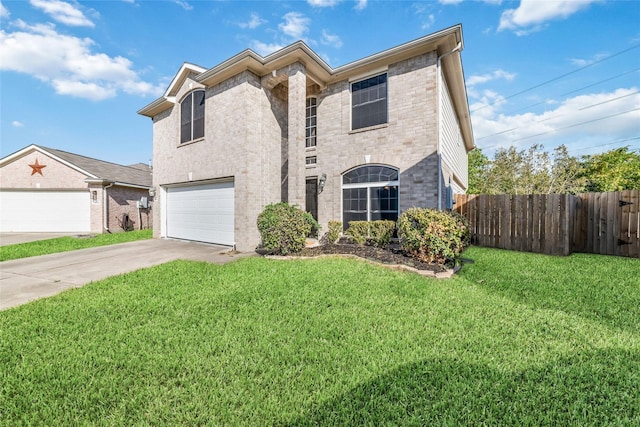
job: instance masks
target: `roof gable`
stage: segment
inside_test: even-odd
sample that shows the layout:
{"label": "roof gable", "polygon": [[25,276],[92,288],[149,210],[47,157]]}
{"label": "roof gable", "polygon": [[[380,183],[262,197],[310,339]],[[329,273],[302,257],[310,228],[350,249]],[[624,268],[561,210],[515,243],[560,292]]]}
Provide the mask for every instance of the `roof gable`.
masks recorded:
{"label": "roof gable", "polygon": [[30,152],[37,151],[54,159],[79,172],[87,176],[87,180],[98,180],[116,183],[122,185],[127,185],[147,187],[151,187],[152,183],[152,175],[150,170],[145,171],[138,167],[125,166],[59,150],[40,146],[33,144],[0,160],[0,165],[4,165],[24,156]]}

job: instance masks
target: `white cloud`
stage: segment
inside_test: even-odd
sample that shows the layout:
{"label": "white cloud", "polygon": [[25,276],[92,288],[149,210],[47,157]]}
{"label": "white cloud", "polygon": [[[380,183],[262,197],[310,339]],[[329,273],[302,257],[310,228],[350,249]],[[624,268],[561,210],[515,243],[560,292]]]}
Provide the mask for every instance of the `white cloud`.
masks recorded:
{"label": "white cloud", "polygon": [[251,41],[251,49],[253,50],[262,56],[266,56],[285,47],[283,44],[275,43],[265,43],[255,40]]}
{"label": "white cloud", "polygon": [[19,127],[24,127],[24,123],[23,123],[19,121],[15,120],[11,122],[11,125],[14,127],[21,128]]}
{"label": "white cloud", "polygon": [[0,18],[4,19],[8,19],[10,16],[10,12],[4,6],[0,1]]}
{"label": "white cloud", "polygon": [[242,22],[238,24],[240,28],[243,28],[254,29],[267,22],[267,21],[261,18],[260,17],[257,13],[252,13],[249,20],[246,22]]}
{"label": "white cloud", "polygon": [[480,75],[473,75],[469,77],[466,81],[467,86],[473,86],[479,84],[487,83],[487,82],[499,79],[504,79],[508,81],[512,81],[516,76],[516,74],[507,72],[501,69],[499,69],[492,72]]}
{"label": "white cloud", "polygon": [[278,28],[286,35],[295,39],[302,39],[304,34],[308,31],[308,27],[310,23],[310,19],[306,17],[301,13],[297,12],[289,12],[283,16],[284,22],[279,24]]}
{"label": "white cloud", "polygon": [[422,29],[425,30],[429,29],[435,22],[435,18],[434,14],[430,14],[427,16],[426,17],[421,26]]}
{"label": "white cloud", "polygon": [[337,35],[331,34],[326,31],[327,30],[322,30],[322,36],[321,43],[324,45],[331,46],[335,48],[340,48],[343,44],[339,36]]}
{"label": "white cloud", "polygon": [[101,100],[115,96],[118,91],[144,96],[149,95],[159,96],[163,91],[163,87],[143,82],[135,70],[130,60],[121,56],[111,57],[103,53],[91,52],[95,43],[89,38],[80,38],[58,33],[53,24],[38,24],[31,26],[18,19],[14,24],[20,30],[8,33],[0,29],[0,49],[3,53],[0,69],[27,74],[49,84],[61,95],[69,95],[94,100]]}
{"label": "white cloud", "polygon": [[551,20],[560,19],[564,19],[573,14],[587,7],[592,3],[597,2],[602,0],[560,0],[550,1],[528,0],[521,0],[519,7],[516,9],[508,9],[503,12],[501,16],[498,31],[505,30],[514,30],[519,35],[525,35],[531,32],[528,28],[539,30],[541,25]]}
{"label": "white cloud", "polygon": [[446,5],[458,4],[462,2],[464,0],[439,0],[440,3]]}
{"label": "white cloud", "polygon": [[357,3],[355,7],[356,10],[362,10],[366,8],[367,6],[368,1],[366,0],[357,0]]}
{"label": "white cloud", "polygon": [[312,6],[313,7],[331,7],[341,2],[341,0],[307,0],[308,4]]}
{"label": "white cloud", "polygon": [[570,58],[569,60],[572,64],[577,66],[580,67],[584,67],[590,65],[599,61],[607,57],[609,55],[605,54],[597,54],[592,58],[588,59]]}
{"label": "white cloud", "polygon": [[93,27],[95,26],[93,22],[87,18],[81,10],[79,5],[69,3],[59,0],[30,0],[30,4],[34,7],[41,10],[56,21],[71,26],[82,26]]}
{"label": "white cloud", "polygon": [[183,9],[188,11],[193,9],[193,5],[192,7],[187,1],[183,0],[173,0],[173,2],[183,8]]}
{"label": "white cloud", "polygon": [[[500,96],[496,93],[486,94],[480,102],[471,105],[473,126],[477,146],[492,151],[500,147],[505,148],[510,146],[527,147],[534,143],[541,143],[550,148],[565,143],[571,150],[578,149],[589,141],[609,142],[637,136],[640,131],[640,94],[636,87],[618,89],[612,92],[581,95],[552,104],[552,109],[539,113],[506,114],[500,113],[501,107]],[[487,108],[478,108],[486,105],[487,101],[491,103]]]}

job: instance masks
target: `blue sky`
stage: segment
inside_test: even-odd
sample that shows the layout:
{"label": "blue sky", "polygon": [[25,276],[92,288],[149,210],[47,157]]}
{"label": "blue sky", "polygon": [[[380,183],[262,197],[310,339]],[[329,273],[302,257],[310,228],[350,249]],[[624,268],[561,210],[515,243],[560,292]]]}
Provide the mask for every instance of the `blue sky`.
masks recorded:
{"label": "blue sky", "polygon": [[0,10],[0,158],[33,143],[122,164],[150,161],[152,154],[152,122],[135,112],[162,94],[184,61],[210,68],[249,47],[264,56],[297,40],[303,40],[334,68],[461,22],[466,46],[462,55],[476,144],[490,155],[498,148],[514,145],[522,149],[541,143],[547,151],[565,143],[572,155],[591,154],[622,146],[640,149],[640,4],[637,0],[481,1],[442,0],[425,2],[357,0],[260,1],[128,0],[86,1],[61,0],[2,1]]}

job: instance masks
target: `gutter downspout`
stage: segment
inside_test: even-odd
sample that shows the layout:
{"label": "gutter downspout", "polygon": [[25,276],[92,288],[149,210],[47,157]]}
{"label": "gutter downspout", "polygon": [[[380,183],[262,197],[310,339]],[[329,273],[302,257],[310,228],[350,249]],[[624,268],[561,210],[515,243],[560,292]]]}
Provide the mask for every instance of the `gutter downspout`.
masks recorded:
{"label": "gutter downspout", "polygon": [[438,109],[438,131],[437,150],[438,172],[438,188],[437,195],[438,199],[437,206],[438,210],[442,210],[442,170],[441,147],[441,141],[443,137],[443,127],[442,99],[441,64],[441,60],[445,57],[450,55],[456,52],[460,52],[462,47],[462,42],[458,42],[455,48],[437,57],[437,67],[436,84],[438,103],[437,101]]}
{"label": "gutter downspout", "polygon": [[103,188],[103,226],[104,230],[110,233],[111,233],[108,226],[108,204],[107,189],[113,186],[114,184],[113,182],[108,185],[104,187]]}

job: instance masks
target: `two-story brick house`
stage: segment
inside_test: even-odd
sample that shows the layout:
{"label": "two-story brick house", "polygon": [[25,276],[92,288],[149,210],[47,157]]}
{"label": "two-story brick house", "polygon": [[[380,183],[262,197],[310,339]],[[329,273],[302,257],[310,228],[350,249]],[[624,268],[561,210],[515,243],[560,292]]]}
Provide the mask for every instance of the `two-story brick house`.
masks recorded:
{"label": "two-story brick house", "polygon": [[303,42],[297,42],[264,58],[248,49],[210,69],[184,63],[163,96],[138,112],[153,119],[154,187],[156,194],[154,235],[237,246],[239,250],[253,250],[260,242],[255,220],[266,204],[283,201],[298,205],[313,213],[325,230],[329,220],[396,219],[403,210],[415,206],[446,208],[453,192],[465,192],[467,185],[467,154],[474,146],[460,53],[463,47],[462,28],[458,25],[333,69]]}

